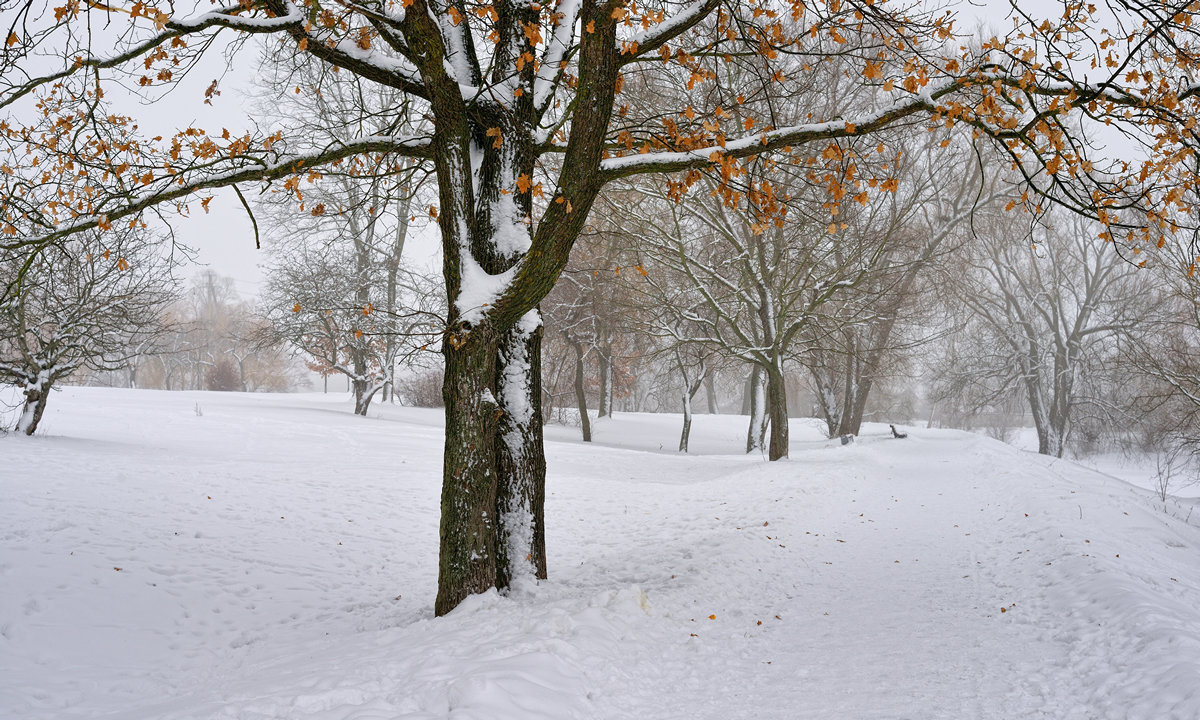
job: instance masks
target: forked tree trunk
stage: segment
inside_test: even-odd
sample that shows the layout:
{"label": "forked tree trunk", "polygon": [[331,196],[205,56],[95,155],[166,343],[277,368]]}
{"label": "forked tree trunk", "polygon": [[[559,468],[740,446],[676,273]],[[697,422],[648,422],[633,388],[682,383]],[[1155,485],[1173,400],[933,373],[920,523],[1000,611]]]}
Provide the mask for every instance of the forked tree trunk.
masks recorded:
{"label": "forked tree trunk", "polygon": [[[469,80],[484,85],[471,44],[458,48],[475,77],[456,79],[444,70],[448,59],[436,42],[417,48],[411,57],[425,75],[435,130],[430,148],[438,176],[439,216],[450,325],[444,341],[446,422],[437,615],[444,615],[470,595],[513,580],[526,561],[536,575],[545,573],[541,512],[545,484],[540,425],[532,419],[522,424],[516,396],[540,397],[540,380],[534,361],[518,362],[520,345],[531,355],[538,348],[538,336],[527,327],[535,306],[549,292],[565,264],[603,181],[599,168],[619,70],[619,57],[608,49],[617,41],[614,17],[606,7],[584,3],[578,21],[595,31],[580,48],[576,89],[587,111],[574,117],[564,156],[564,170],[528,246],[517,237],[532,230],[532,192],[520,190],[522,182],[534,176],[541,111],[534,104],[535,69],[524,57],[538,52],[520,29],[538,21],[537,4],[517,5],[500,22],[508,28],[489,51],[490,80],[499,87],[518,74],[523,91],[509,109],[494,103],[465,103],[458,82]],[[516,267],[525,260],[502,293],[486,309],[462,292],[479,290],[480,271],[494,279]],[[585,403],[580,403],[583,422],[587,422]],[[485,136],[500,131],[494,144]],[[504,372],[503,391],[497,378]]]}
{"label": "forked tree trunk", "polygon": [[865,409],[870,393],[873,388],[873,379],[874,369],[870,367],[856,383],[855,391],[848,414],[843,417],[841,434],[851,434],[858,435],[861,431],[861,426],[864,420]]}
{"label": "forked tree trunk", "polygon": [[545,460],[540,417],[541,375],[540,351],[542,331],[535,311],[501,338],[487,325],[476,326],[464,338],[453,336],[444,347],[446,362],[443,395],[446,406],[446,435],[440,540],[439,588],[434,613],[443,616],[468,596],[494,587],[505,588],[521,577],[547,577],[544,522]]}
{"label": "forked tree trunk", "polygon": [[29,388],[24,391],[25,401],[21,414],[18,419],[16,430],[28,436],[33,435],[39,424],[45,409],[49,393],[50,386],[36,388]]}
{"label": "forked tree trunk", "polygon": [[374,396],[381,387],[377,383],[367,380],[354,380],[353,384],[355,399],[355,414],[362,416],[366,416],[370,405]]}

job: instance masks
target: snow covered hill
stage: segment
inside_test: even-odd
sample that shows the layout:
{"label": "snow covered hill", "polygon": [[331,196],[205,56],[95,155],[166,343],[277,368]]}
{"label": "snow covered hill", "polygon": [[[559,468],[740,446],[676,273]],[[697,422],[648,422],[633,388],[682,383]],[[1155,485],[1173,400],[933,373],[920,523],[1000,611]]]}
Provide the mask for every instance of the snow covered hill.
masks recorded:
{"label": "snow covered hill", "polygon": [[567,718],[956,718],[1198,718],[1200,708],[1200,513],[1187,524],[1188,504],[1161,505],[1150,493],[1067,461],[1052,461],[967,433],[914,429],[900,442],[878,429],[847,448],[823,440],[815,427],[796,420],[791,460],[772,464],[740,454],[744,417],[696,416],[690,457],[676,454],[677,416],[622,415],[598,425],[596,445],[582,445],[570,428],[548,428],[550,582],[472,598],[444,619],[431,616],[435,586],[441,434],[439,412],[387,407],[356,418],[341,397],[180,393],[70,388],[52,397],[41,436],[0,438],[0,718],[562,719]]}

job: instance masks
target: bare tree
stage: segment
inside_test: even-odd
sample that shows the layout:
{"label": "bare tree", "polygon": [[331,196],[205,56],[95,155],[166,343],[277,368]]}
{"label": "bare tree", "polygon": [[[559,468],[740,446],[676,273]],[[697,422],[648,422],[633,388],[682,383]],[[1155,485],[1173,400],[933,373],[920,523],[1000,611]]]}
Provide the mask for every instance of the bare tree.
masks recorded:
{"label": "bare tree", "polygon": [[125,367],[147,340],[163,332],[164,310],[176,291],[171,258],[161,255],[158,241],[141,230],[129,229],[102,235],[89,233],[48,248],[29,263],[22,255],[6,254],[0,261],[0,282],[11,283],[15,290],[0,305],[0,382],[16,384],[24,396],[24,405],[15,430],[30,436],[36,431],[53,387],[66,378],[84,369],[115,370]]}
{"label": "bare tree", "polygon": [[[1116,352],[1118,341],[1132,334],[1145,316],[1146,280],[1150,274],[1125,261],[1098,236],[1096,224],[1057,215],[1027,224],[1022,232],[1018,217],[992,218],[963,255],[961,264],[946,268],[942,286],[955,289],[953,300],[969,313],[957,335],[955,349],[941,369],[939,383],[949,393],[961,392],[964,386],[976,385],[980,398],[1001,398],[1018,387],[1033,417],[1041,453],[1061,457],[1082,406],[1112,418],[1118,409],[1106,397],[1102,376],[1105,360]],[[1013,242],[1013,237],[1026,237],[1026,243]]]}
{"label": "bare tree", "polygon": [[[903,356],[936,336],[927,323],[936,304],[928,298],[937,291],[927,283],[927,278],[963,240],[972,222],[1000,211],[1000,206],[1010,199],[1011,184],[1003,182],[990,151],[960,140],[934,135],[919,143],[913,143],[895,170],[904,180],[906,199],[891,206],[886,227],[868,227],[868,232],[886,232],[884,253],[855,292],[842,294],[822,310],[819,320],[811,326],[803,357],[797,360],[809,370],[813,389],[830,437],[859,433],[875,383],[891,374],[889,370],[903,363]],[[929,151],[935,144],[954,148],[938,154]]]}

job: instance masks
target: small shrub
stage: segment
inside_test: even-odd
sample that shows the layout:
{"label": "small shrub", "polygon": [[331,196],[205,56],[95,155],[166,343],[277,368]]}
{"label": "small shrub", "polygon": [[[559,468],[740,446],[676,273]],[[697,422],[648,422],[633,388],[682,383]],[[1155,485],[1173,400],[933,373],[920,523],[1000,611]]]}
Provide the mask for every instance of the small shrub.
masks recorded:
{"label": "small shrub", "polygon": [[440,369],[419,371],[412,375],[396,380],[396,394],[404,405],[429,408],[439,408],[444,406],[442,391],[444,372]]}

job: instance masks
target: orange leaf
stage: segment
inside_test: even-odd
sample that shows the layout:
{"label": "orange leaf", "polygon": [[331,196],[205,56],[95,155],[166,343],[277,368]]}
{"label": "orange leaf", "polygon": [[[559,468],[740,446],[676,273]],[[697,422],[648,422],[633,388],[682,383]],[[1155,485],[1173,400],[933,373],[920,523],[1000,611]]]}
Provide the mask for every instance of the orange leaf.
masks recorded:
{"label": "orange leaf", "polygon": [[293,306],[292,311],[298,313],[301,309],[301,304],[297,303]]}
{"label": "orange leaf", "polygon": [[19,39],[15,32],[11,32],[7,39],[7,46],[11,47],[16,44],[19,43]]}
{"label": "orange leaf", "polygon": [[500,148],[503,144],[503,140],[500,128],[488,128],[486,132],[486,136],[494,138],[493,148]]}

